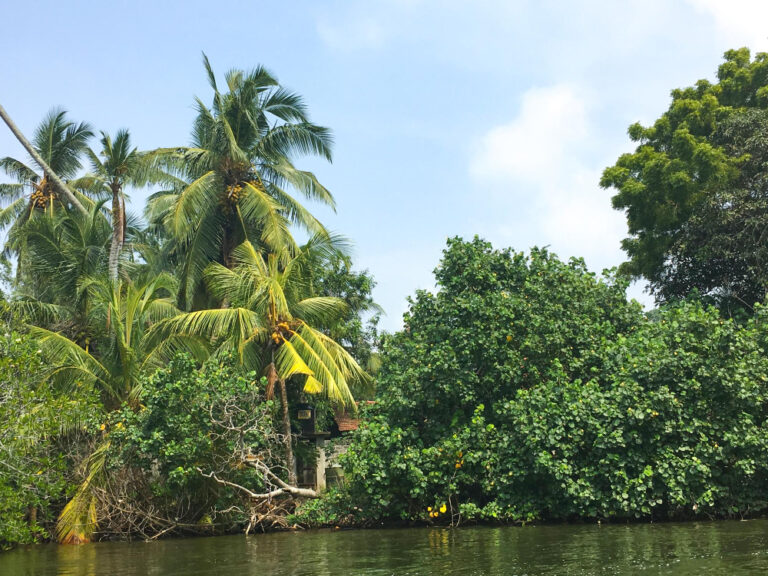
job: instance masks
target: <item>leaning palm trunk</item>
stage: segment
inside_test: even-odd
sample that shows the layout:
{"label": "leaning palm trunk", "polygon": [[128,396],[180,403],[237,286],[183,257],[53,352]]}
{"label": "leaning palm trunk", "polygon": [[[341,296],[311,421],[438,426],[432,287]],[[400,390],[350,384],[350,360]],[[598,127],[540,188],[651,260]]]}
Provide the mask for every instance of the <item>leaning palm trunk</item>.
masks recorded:
{"label": "leaning palm trunk", "polygon": [[58,191],[78,210],[83,214],[87,214],[88,212],[66,185],[52,170],[32,145],[26,138],[7,113],[4,108],[0,104],[0,116],[17,139],[27,151],[34,160],[43,170],[46,176],[51,180]]}

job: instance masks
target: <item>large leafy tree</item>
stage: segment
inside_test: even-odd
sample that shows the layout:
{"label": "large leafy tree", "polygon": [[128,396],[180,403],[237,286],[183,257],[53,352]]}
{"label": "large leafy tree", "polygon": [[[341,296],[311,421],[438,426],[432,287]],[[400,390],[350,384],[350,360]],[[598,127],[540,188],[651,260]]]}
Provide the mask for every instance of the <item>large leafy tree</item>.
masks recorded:
{"label": "large leafy tree", "polygon": [[172,336],[201,337],[212,342],[221,351],[237,353],[245,366],[263,373],[268,379],[268,397],[275,385],[279,386],[289,483],[295,483],[290,420],[286,385],[288,381],[300,382],[307,393],[324,393],[337,405],[354,406],[354,400],[350,388],[354,383],[366,380],[366,375],[351,355],[339,344],[326,335],[321,328],[332,324],[346,313],[346,305],[342,299],[328,296],[314,296],[309,279],[310,266],[320,252],[327,256],[336,251],[336,244],[325,237],[315,237],[290,258],[276,253],[265,255],[248,241],[233,249],[231,268],[215,263],[208,266],[204,273],[205,283],[213,295],[227,303],[227,307],[189,312],[160,322],[153,330],[160,342]]}
{"label": "large leafy tree", "polygon": [[[759,135],[764,125],[753,115],[750,120],[739,120],[747,111],[768,108],[768,54],[757,54],[753,61],[747,48],[727,52],[715,84],[701,79],[695,86],[672,91],[672,101],[667,111],[651,126],[631,125],[629,135],[638,145],[635,152],[622,155],[615,164],[604,171],[601,184],[618,190],[612,201],[615,208],[626,211],[629,235],[621,244],[630,259],[621,268],[631,276],[649,279],[651,291],[662,301],[686,296],[691,289],[716,296],[725,295],[727,301],[740,300],[750,306],[764,295],[764,287],[755,291],[754,284],[762,282],[754,276],[743,281],[739,279],[752,274],[757,269],[735,257],[738,250],[753,252],[757,244],[744,242],[725,259],[721,251],[711,249],[728,229],[745,227],[744,217],[754,218],[756,209],[761,215],[761,181],[754,171],[763,171],[763,163],[747,160],[755,153],[761,153],[761,144],[751,137]],[[710,217],[717,213],[716,223]]]}
{"label": "large leafy tree", "polygon": [[[61,190],[54,183],[50,174],[32,167],[20,160],[10,157],[0,158],[0,168],[16,181],[0,185],[0,199],[5,201],[5,206],[0,211],[0,230],[10,227],[6,248],[18,253],[18,241],[24,224],[37,212],[53,212],[56,208],[69,205],[69,197],[62,197]],[[87,123],[77,124],[68,120],[65,111],[61,109],[52,109],[35,131],[31,144],[40,157],[55,174],[64,179],[72,179],[81,167],[81,158],[87,149],[88,141],[94,134]]]}
{"label": "large leafy tree", "polygon": [[640,319],[639,305],[626,302],[624,281],[608,276],[600,280],[588,272],[583,261],[574,259],[566,264],[544,249],[532,249],[529,255],[508,249],[494,250],[490,244],[476,237],[471,242],[456,238],[449,240],[440,265],[435,272],[438,293],[419,291],[404,318],[404,330],[386,339],[377,387],[391,419],[400,423],[411,422],[425,442],[444,436],[454,426],[471,420],[476,407],[483,403],[492,414],[497,403],[547,379],[552,372],[563,370],[572,378],[588,377],[592,368],[604,362],[599,350],[601,342],[631,329]]}
{"label": "large leafy tree", "polygon": [[152,195],[148,208],[149,221],[163,222],[178,244],[178,252],[182,254],[180,302],[189,309],[201,284],[202,272],[211,261],[231,267],[233,249],[244,241],[274,251],[290,253],[296,247],[289,230],[290,224],[296,224],[313,234],[326,234],[325,229],[289,191],[295,190],[305,198],[316,200],[333,207],[334,199],[312,173],[298,169],[292,164],[295,155],[312,154],[331,160],[331,138],[329,130],[311,123],[301,97],[282,88],[268,71],[260,67],[248,72],[233,69],[225,75],[227,92],[221,92],[208,59],[204,56],[204,63],[214,95],[211,108],[197,98],[197,116],[193,130],[191,147],[157,150],[156,157],[160,164],[177,171],[186,181],[186,185]]}
{"label": "large leafy tree", "polygon": [[731,156],[739,159],[739,175],[726,186],[714,187],[701,202],[691,217],[683,226],[669,249],[667,263],[662,273],[657,293],[666,301],[682,298],[695,290],[715,302],[730,317],[742,311],[752,312],[754,303],[764,300],[768,286],[768,138],[768,112],[761,110],[747,110],[733,115],[719,126],[713,140]]}

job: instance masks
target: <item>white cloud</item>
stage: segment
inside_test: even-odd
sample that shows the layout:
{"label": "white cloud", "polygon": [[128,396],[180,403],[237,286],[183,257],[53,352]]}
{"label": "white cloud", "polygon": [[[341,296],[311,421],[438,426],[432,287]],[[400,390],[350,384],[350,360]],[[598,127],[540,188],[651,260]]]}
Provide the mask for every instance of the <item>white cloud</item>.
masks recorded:
{"label": "white cloud", "polygon": [[763,0],[704,0],[686,0],[698,10],[711,14],[719,33],[734,47],[746,45],[753,50],[764,51],[768,50],[768,29],[765,25],[768,21],[768,3]]}
{"label": "white cloud", "polygon": [[624,215],[611,209],[611,191],[599,188],[600,171],[606,163],[595,159],[586,152],[596,130],[589,117],[587,101],[573,86],[556,85],[551,87],[530,89],[523,96],[519,114],[511,122],[492,128],[481,138],[470,164],[470,171],[475,180],[475,195],[483,206],[484,218],[488,219],[487,236],[496,243],[522,249],[535,245],[548,246],[561,257],[582,256],[593,271],[613,266],[623,260],[619,242],[625,233]]}
{"label": "white cloud", "polygon": [[510,123],[493,128],[484,135],[474,155],[471,165],[472,176],[484,179],[512,178],[536,181],[544,177],[566,160],[566,155],[572,145],[587,138],[586,106],[572,86],[558,85],[551,87],[530,89],[523,95],[520,113],[517,118]]}

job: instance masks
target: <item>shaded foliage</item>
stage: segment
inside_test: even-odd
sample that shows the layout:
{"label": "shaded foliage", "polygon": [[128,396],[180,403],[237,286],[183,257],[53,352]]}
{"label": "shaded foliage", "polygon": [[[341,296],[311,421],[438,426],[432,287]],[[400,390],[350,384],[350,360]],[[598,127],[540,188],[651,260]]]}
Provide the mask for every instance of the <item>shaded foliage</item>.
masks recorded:
{"label": "shaded foliage", "polygon": [[[246,443],[257,453],[268,441],[276,423],[276,412],[272,403],[264,400],[266,382],[241,369],[232,357],[204,364],[201,370],[189,357],[179,355],[168,366],[142,382],[139,409],[126,405],[109,415],[105,427],[111,446],[106,464],[111,479],[100,489],[100,532],[124,537],[139,533],[152,535],[169,527],[175,532],[204,533],[206,529],[223,531],[242,524],[247,520],[246,512],[237,506],[242,500],[237,492],[222,487],[200,473],[199,468],[227,474],[230,480],[258,488],[264,482],[253,469],[238,467],[233,455],[242,442]],[[256,426],[250,429],[245,437],[216,423],[225,421],[225,411],[237,407],[235,422],[260,416]]]}
{"label": "shaded foliage", "polygon": [[87,453],[87,431],[89,424],[100,411],[97,394],[85,385],[65,393],[53,385],[38,378],[43,369],[42,358],[34,340],[5,320],[7,313],[4,303],[0,301],[0,519],[0,548],[17,543],[27,543],[48,539],[57,514],[67,497],[73,493],[77,477],[75,470]]}
{"label": "shaded foliage", "polygon": [[671,105],[652,126],[631,125],[629,129],[630,138],[639,144],[634,152],[622,155],[615,164],[604,171],[600,185],[617,189],[612,206],[626,212],[629,236],[621,244],[630,259],[620,269],[631,276],[646,278],[659,301],[677,300],[694,290],[711,297],[727,311],[737,307],[749,309],[757,301],[762,301],[765,291],[762,253],[765,249],[764,150],[764,114],[755,113],[768,107],[768,54],[759,53],[752,60],[748,49],[725,52],[725,62],[719,66],[716,84],[702,79],[692,87],[673,90]]}

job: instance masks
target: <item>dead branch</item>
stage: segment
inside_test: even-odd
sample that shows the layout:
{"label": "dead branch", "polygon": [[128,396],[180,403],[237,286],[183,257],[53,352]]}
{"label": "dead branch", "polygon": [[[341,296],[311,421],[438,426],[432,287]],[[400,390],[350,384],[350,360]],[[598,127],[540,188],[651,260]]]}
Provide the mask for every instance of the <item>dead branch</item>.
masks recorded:
{"label": "dead branch", "polygon": [[243,462],[249,466],[265,472],[273,478],[280,487],[264,493],[256,493],[241,485],[222,479],[218,478],[214,472],[204,473],[202,469],[198,467],[197,469],[204,477],[212,479],[219,484],[234,488],[244,493],[250,498],[254,500],[267,500],[285,494],[306,498],[319,498],[319,494],[314,490],[295,487],[284,482],[275,475],[265,466],[260,467],[249,461]]}

